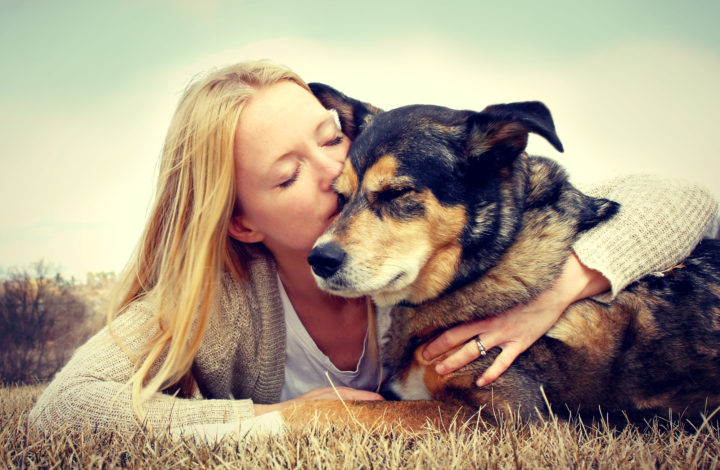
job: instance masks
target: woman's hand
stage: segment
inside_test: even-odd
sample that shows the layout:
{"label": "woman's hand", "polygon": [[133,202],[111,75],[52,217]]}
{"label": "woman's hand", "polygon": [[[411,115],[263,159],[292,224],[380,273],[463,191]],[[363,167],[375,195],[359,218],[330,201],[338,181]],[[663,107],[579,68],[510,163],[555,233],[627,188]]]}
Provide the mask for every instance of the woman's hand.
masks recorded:
{"label": "woman's hand", "polygon": [[385,399],[380,394],[370,391],[355,389],[348,387],[320,387],[310,391],[291,400],[290,401],[295,403],[312,400],[335,400],[339,399],[346,400],[353,400],[376,401]]}
{"label": "woman's hand", "polygon": [[255,414],[260,415],[272,411],[280,410],[290,405],[312,400],[338,400],[379,401],[384,399],[380,394],[373,392],[345,387],[319,387],[290,400],[269,405],[255,404]]}
{"label": "woman's hand", "polygon": [[454,327],[444,332],[426,346],[422,356],[428,361],[463,343],[467,343],[435,365],[438,374],[447,374],[471,362],[480,356],[479,346],[473,338],[478,338],[486,350],[499,346],[502,350],[493,363],[479,378],[476,383],[480,387],[491,383],[507,370],[517,357],[550,329],[569,305],[578,300],[604,292],[610,288],[608,280],[599,272],[585,267],[573,252],[564,265],[563,272],[553,287],[542,293],[534,300],[526,305],[520,305],[496,316]]}

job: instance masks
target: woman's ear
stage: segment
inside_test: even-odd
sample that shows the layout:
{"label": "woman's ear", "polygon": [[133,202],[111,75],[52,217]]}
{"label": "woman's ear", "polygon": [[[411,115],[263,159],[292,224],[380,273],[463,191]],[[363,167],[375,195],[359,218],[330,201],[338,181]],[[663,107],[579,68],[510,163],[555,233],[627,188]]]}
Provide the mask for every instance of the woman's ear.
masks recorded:
{"label": "woman's ear", "polygon": [[239,241],[246,243],[258,243],[264,241],[264,234],[243,223],[243,215],[235,215],[230,219],[230,223],[228,227],[228,232],[229,236]]}

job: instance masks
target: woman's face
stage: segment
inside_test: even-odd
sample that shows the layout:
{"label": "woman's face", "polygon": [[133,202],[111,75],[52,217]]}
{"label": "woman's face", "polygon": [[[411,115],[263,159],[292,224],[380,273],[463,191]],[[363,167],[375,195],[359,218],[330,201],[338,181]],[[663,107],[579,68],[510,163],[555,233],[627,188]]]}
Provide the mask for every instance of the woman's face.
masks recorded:
{"label": "woman's face", "polygon": [[230,235],[241,241],[252,243],[261,242],[278,257],[287,252],[309,252],[318,236],[327,228],[337,212],[337,196],[330,185],[342,170],[350,144],[348,139],[338,129],[332,116],[309,91],[290,81],[283,81],[258,90],[246,104],[238,122],[234,152],[237,190],[240,212],[231,222]]}

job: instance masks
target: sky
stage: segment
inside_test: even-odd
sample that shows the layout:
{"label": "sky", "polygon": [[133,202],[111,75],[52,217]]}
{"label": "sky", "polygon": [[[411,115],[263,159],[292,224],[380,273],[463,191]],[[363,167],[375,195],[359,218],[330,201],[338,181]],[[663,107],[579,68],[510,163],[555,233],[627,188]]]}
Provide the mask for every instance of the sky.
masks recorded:
{"label": "sky", "polygon": [[704,0],[682,1],[606,0],[602,2],[554,0],[477,1],[383,1],[161,0],[89,1],[0,0],[0,270],[23,267],[43,258],[63,274],[83,282],[87,272],[122,271],[141,234],[153,196],[158,160],[166,129],[182,90],[195,75],[211,68],[249,59],[269,59],[289,66],[308,81],[321,81],[386,110],[413,102],[480,110],[489,104],[538,99],[550,108],[566,152],[560,154],[536,135],[530,138],[529,152],[559,159],[577,183],[584,184],[623,174],[652,173],[699,183],[720,198],[720,150],[717,127],[720,117],[720,2]]}

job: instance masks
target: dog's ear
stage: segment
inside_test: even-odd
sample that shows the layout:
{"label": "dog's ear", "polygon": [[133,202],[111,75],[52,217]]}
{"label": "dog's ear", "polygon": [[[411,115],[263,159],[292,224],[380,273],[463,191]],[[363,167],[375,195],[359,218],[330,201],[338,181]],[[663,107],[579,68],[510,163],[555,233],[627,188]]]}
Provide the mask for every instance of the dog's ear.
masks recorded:
{"label": "dog's ear", "polygon": [[343,132],[350,140],[354,140],[364,129],[371,121],[374,116],[384,111],[369,104],[349,97],[337,90],[327,85],[320,83],[310,83],[309,86],[312,92],[325,108],[330,109],[335,109],[338,114]]}
{"label": "dog's ear", "polygon": [[470,131],[468,139],[468,154],[476,156],[491,152],[496,160],[502,161],[513,159],[523,151],[527,145],[529,132],[537,133],[549,141],[558,151],[563,152],[563,147],[556,133],[551,114],[547,107],[542,102],[522,102],[516,103],[492,105],[473,115],[469,119]]}

